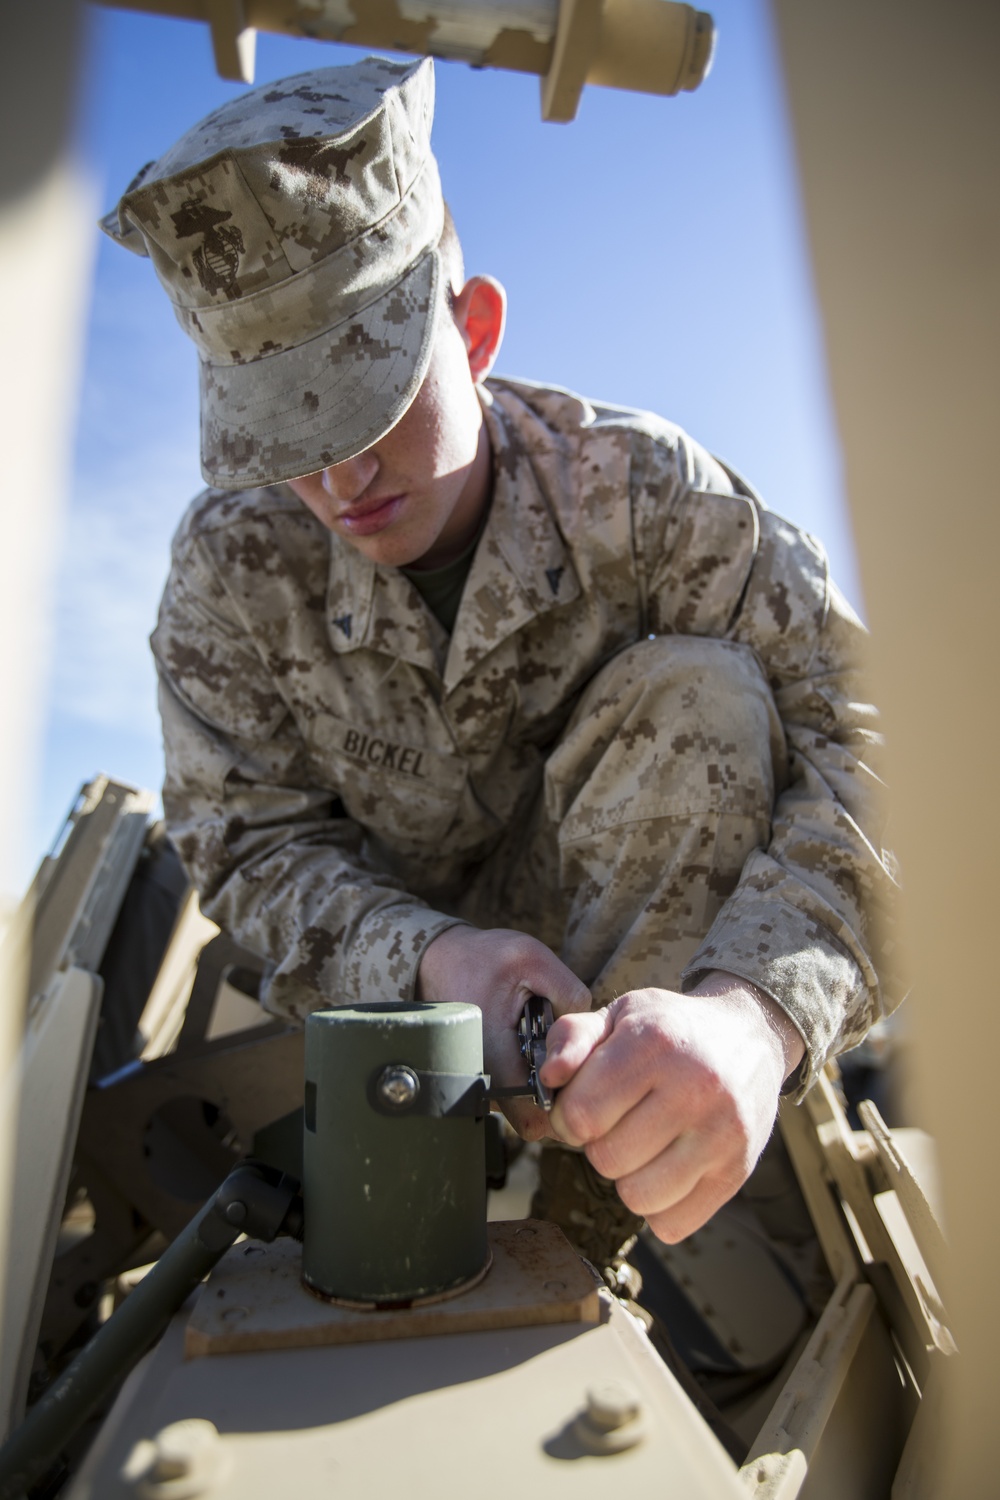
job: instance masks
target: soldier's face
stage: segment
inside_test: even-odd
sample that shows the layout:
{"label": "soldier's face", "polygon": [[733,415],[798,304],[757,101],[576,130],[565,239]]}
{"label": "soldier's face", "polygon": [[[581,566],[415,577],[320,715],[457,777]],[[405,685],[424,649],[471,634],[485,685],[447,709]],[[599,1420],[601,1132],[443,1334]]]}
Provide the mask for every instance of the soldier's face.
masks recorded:
{"label": "soldier's face", "polygon": [[[500,290],[478,278],[466,286],[456,302],[454,319],[445,313],[440,322],[428,372],[415,400],[395,427],[362,455],[290,482],[290,487],[326,527],[373,561],[388,566],[440,567],[457,557],[474,538],[489,498],[491,479],[490,448],[475,387],[492,363],[503,327],[503,300]],[[483,318],[497,326],[483,337]]]}

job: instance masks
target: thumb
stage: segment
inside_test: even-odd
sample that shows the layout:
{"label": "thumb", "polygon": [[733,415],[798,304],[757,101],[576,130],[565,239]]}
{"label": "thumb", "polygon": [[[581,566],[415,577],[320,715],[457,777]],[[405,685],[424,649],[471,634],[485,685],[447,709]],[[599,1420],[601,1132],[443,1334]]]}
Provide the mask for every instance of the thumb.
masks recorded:
{"label": "thumb", "polygon": [[614,1016],[607,1007],[598,1010],[564,1015],[553,1024],[547,1036],[546,1059],[540,1071],[541,1080],[550,1088],[560,1088],[568,1082],[597,1047],[609,1037],[614,1027]]}
{"label": "thumb", "polygon": [[590,989],[554,955],[547,955],[552,961],[546,963],[543,970],[531,977],[536,981],[536,992],[549,1000],[555,1017],[578,1012],[589,1012],[592,1004]]}

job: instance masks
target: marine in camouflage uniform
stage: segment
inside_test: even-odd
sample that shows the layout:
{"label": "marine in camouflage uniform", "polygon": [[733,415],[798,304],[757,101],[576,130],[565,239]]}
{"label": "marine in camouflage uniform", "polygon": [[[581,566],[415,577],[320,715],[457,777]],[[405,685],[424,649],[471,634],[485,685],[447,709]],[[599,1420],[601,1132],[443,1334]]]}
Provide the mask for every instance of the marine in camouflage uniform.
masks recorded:
{"label": "marine in camouflage uniform", "polygon": [[[476,378],[489,447],[485,513],[452,629],[435,617],[415,579],[369,544],[324,525],[295,475],[336,472],[396,428],[427,375],[439,288],[439,190],[429,150],[429,66],[368,63],[263,88],[203,122],[126,194],[111,232],[152,254],[185,326],[203,349],[203,467],[218,485],[196,501],[180,527],[154,641],[168,766],[164,802],[172,834],[210,917],[274,963],[266,1004],[295,1018],[326,1004],[413,998],[432,943],[462,924],[529,934],[559,958],[626,1036],[645,1037],[651,1012],[631,995],[716,995],[713,976],[733,976],[805,1050],[789,1086],[801,1094],[828,1057],[856,1042],[895,998],[885,988],[892,878],[882,850],[878,738],[861,679],[865,632],[829,579],[823,551],[677,428],[648,414],[598,406],[563,391]],[[599,1029],[563,1069],[598,1079],[607,1036]],[[583,1131],[584,1105],[559,1128],[600,1166],[616,1158]],[[361,295],[378,255],[390,262],[373,315]],[[273,382],[282,359],[290,399],[275,409]],[[309,347],[321,316],[327,326],[325,362]],[[329,123],[346,95],[348,122]]]}

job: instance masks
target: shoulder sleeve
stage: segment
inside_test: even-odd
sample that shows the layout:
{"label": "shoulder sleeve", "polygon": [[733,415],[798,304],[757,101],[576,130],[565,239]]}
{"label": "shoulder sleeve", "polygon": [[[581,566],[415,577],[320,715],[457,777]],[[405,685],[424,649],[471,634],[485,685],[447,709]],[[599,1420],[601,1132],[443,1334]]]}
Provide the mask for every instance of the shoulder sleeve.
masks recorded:
{"label": "shoulder sleeve", "polygon": [[266,1000],[269,1009],[296,1019],[319,1007],[365,999],[412,999],[420,957],[431,940],[455,921],[426,907],[366,858],[364,835],[329,789],[315,786],[297,727],[198,536],[184,527],[175,542],[172,566],[152,641],[159,677],[166,769],[163,799],[168,828],[209,917],[275,965]]}
{"label": "shoulder sleeve", "polygon": [[716,636],[750,645],[761,662],[784,728],[788,770],[776,793],[769,845],[751,852],[736,889],[726,901],[682,981],[690,989],[708,969],[726,970],[749,980],[771,995],[794,1021],[807,1043],[807,1059],[797,1086],[800,1096],[829,1057],[858,1044],[874,1020],[897,1005],[902,991],[894,967],[895,864],[883,846],[886,812],[881,770],[882,742],[866,682],[867,633],[829,578],[826,557],[820,545],[728,482],[723,493],[691,488],[680,474],[665,502],[640,504],[638,520],[649,566],[649,615],[653,629]]}

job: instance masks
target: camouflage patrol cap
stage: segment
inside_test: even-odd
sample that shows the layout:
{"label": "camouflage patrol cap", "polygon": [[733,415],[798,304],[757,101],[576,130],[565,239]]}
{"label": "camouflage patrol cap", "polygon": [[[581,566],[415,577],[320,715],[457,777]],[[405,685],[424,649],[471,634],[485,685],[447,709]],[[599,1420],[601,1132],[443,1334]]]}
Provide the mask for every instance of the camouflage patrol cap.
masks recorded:
{"label": "camouflage patrol cap", "polygon": [[310,72],[248,91],[198,123],[158,161],[145,167],[101,226],[116,241],[151,258],[180,323],[201,353],[201,468],[208,482],[225,489],[274,482],[321,469],[362,452],[398,422],[420,388],[429,361],[437,318],[443,200],[430,140],[434,95],[433,65],[370,58],[351,66]]}

